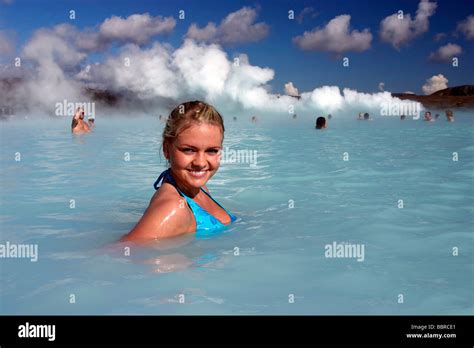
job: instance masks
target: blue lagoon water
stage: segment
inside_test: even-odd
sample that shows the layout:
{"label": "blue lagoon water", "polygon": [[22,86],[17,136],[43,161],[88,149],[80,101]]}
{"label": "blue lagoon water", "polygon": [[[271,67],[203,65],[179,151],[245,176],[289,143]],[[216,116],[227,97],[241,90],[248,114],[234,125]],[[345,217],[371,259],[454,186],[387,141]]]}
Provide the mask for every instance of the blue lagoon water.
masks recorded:
{"label": "blue lagoon water", "polygon": [[[97,119],[97,126],[90,135],[71,136],[69,119],[12,120],[1,123],[0,243],[38,244],[38,261],[32,262],[26,258],[0,258],[1,275],[0,312],[6,314],[473,314],[473,224],[474,114],[457,114],[455,123],[447,123],[444,119],[431,123],[393,118],[376,118],[373,122],[358,121],[352,116],[338,115],[329,121],[329,128],[322,131],[314,130],[314,119],[302,118],[252,124],[248,115],[238,115],[238,120],[227,119],[224,146],[234,150],[257,151],[257,163],[225,163],[208,185],[214,197],[240,218],[230,229],[209,239],[197,239],[191,236],[140,246],[120,245],[114,243],[132,228],[141,216],[154,192],[153,182],[166,165],[160,152],[162,123],[153,117],[105,117]],[[364,259],[327,257],[326,246],[335,243],[364,245]]]}

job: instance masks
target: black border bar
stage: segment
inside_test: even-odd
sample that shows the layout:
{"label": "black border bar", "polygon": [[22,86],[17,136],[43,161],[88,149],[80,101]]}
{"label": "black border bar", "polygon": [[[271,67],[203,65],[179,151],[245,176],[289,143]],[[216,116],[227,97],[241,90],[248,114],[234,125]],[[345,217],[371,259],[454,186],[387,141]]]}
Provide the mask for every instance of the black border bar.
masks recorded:
{"label": "black border bar", "polygon": [[[101,345],[121,345],[142,346],[146,344],[153,345],[200,345],[252,344],[321,345],[338,345],[371,344],[375,345],[446,346],[453,347],[460,346],[473,347],[474,340],[472,316],[140,316],[130,315],[126,316],[0,316],[0,347],[29,346]],[[47,337],[19,337],[19,327],[26,324],[33,325],[55,325],[55,341],[49,341]],[[434,334],[447,334],[452,337],[434,338]],[[406,334],[420,334],[426,337],[410,338]]]}

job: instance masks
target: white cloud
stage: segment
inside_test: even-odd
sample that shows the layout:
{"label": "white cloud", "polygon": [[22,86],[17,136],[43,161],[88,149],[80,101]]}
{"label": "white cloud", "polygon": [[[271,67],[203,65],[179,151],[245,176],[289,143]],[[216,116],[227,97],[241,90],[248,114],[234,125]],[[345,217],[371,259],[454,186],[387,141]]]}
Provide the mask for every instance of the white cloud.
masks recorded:
{"label": "white cloud", "polygon": [[384,90],[385,83],[384,82],[380,82],[378,86],[379,89],[382,93]]}
{"label": "white cloud", "polygon": [[469,39],[474,39],[474,15],[470,15],[463,21],[459,22],[457,26],[457,30],[465,34],[466,38]]}
{"label": "white cloud", "polygon": [[151,38],[157,35],[171,33],[176,24],[176,20],[171,17],[164,18],[161,16],[152,17],[147,13],[142,14],[134,14],[124,19],[120,17],[113,16],[105,20],[100,26],[100,37],[105,40],[126,42],[139,44],[140,45],[148,43]]}
{"label": "white cloud", "polygon": [[150,43],[154,36],[171,33],[176,25],[176,20],[172,17],[151,16],[147,13],[142,14],[134,14],[124,19],[124,18],[113,16],[104,20],[100,25],[98,31],[91,28],[86,28],[81,31],[71,24],[60,24],[54,27],[54,32],[60,37],[74,44],[77,49],[86,52],[94,52],[106,50],[111,44],[116,42],[123,45],[129,43],[140,45],[144,45]]}
{"label": "white cloud", "polygon": [[412,20],[410,14],[403,14],[403,18],[399,18],[399,14],[396,13],[383,19],[380,24],[380,30],[379,34],[382,41],[392,44],[394,48],[399,49],[401,46],[406,44],[429,30],[429,17],[433,15],[437,7],[436,2],[429,2],[429,0],[421,0],[418,6],[418,9],[416,13],[416,17]]}
{"label": "white cloud", "polygon": [[422,86],[422,90],[425,95],[429,95],[437,91],[444,89],[448,87],[447,84],[448,80],[441,74],[437,74],[439,75],[435,75],[425,81],[427,82]]}
{"label": "white cloud", "polygon": [[453,57],[458,56],[462,53],[462,49],[459,45],[450,43],[440,47],[436,52],[432,52],[429,57],[429,60],[439,62],[450,62]]}
{"label": "white cloud", "polygon": [[9,38],[8,37],[7,33],[3,31],[0,31],[0,54],[5,56],[10,54],[12,53],[14,49],[13,44]]}
{"label": "white cloud", "polygon": [[285,84],[284,87],[285,94],[291,96],[299,96],[299,92],[297,88],[294,86],[292,82],[289,82]]}
{"label": "white cloud", "polygon": [[269,26],[262,22],[258,23],[254,23],[257,17],[257,12],[255,9],[248,7],[243,7],[243,8],[226,16],[224,20],[223,19],[218,27],[214,22],[209,22],[207,26],[201,29],[197,25],[193,23],[188,30],[186,37],[198,41],[209,43],[216,43],[224,45],[228,45],[251,42],[258,42],[268,36],[269,30]]}
{"label": "white cloud", "polygon": [[304,32],[302,36],[293,37],[293,41],[300,49],[308,51],[324,51],[336,53],[341,53],[347,51],[353,51],[360,52],[369,49],[372,41],[372,35],[369,29],[365,28],[362,32],[355,30],[350,31],[350,15],[341,15],[334,18],[323,28],[315,28],[311,31]]}

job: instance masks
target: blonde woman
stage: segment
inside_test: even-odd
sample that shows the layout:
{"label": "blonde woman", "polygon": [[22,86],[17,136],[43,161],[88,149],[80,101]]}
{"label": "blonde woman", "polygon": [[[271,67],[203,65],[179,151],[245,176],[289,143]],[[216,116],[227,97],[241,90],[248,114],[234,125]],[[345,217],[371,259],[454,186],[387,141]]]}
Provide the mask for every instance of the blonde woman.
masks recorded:
{"label": "blonde woman", "polygon": [[82,107],[78,107],[74,116],[72,120],[71,129],[72,133],[86,133],[90,132],[90,128],[88,124],[84,121],[85,113],[83,108]]}
{"label": "blonde woman", "polygon": [[162,143],[164,156],[168,161],[170,167],[161,174],[154,184],[156,190],[145,213],[136,225],[121,241],[147,240],[171,237],[188,233],[195,233],[202,236],[212,234],[224,228],[237,219],[216,201],[212,197],[205,185],[219,168],[224,132],[224,126],[222,117],[214,107],[201,101],[191,101],[179,105],[172,111],[167,120],[163,133]]}

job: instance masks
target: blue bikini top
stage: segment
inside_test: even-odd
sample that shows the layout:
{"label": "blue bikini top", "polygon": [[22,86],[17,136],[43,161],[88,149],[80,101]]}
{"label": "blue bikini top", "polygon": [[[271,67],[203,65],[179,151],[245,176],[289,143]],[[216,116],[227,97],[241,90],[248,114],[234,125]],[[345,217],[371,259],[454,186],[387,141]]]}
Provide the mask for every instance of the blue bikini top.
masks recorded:
{"label": "blue bikini top", "polygon": [[202,208],[191,198],[185,195],[178,187],[171,173],[171,167],[160,174],[160,175],[153,185],[156,191],[159,187],[159,183],[165,179],[176,188],[180,195],[185,198],[194,215],[196,222],[196,237],[206,237],[214,234],[224,229],[237,219],[237,218],[228,211],[215,200],[211,196],[211,195],[202,188],[200,189],[218,205],[227,212],[231,219],[231,222],[226,226],[208,212]]}

